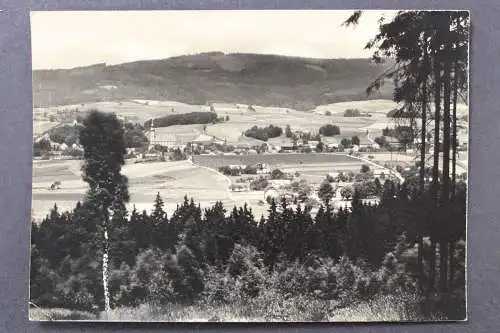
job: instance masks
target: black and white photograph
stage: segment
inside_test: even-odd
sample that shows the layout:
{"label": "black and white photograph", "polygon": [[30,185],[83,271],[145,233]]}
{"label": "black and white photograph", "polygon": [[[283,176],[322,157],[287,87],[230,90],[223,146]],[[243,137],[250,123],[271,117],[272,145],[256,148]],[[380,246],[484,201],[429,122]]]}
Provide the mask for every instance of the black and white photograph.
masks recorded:
{"label": "black and white photograph", "polygon": [[33,104],[33,152],[29,318],[33,321],[193,322],[426,322],[467,320],[467,215],[469,147],[469,64],[470,18],[468,10],[151,10],[133,11],[34,11],[30,12]]}

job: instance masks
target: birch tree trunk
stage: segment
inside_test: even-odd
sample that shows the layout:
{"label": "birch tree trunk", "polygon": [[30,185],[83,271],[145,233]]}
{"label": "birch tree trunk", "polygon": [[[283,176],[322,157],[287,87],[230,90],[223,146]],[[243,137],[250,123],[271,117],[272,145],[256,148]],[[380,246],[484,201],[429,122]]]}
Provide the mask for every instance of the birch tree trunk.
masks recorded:
{"label": "birch tree trunk", "polygon": [[103,276],[103,286],[104,294],[105,308],[105,312],[108,314],[110,310],[110,296],[108,284],[109,274],[108,266],[109,254],[109,247],[108,230],[107,221],[105,221],[104,230],[104,235],[103,258],[102,257],[103,262],[102,270]]}

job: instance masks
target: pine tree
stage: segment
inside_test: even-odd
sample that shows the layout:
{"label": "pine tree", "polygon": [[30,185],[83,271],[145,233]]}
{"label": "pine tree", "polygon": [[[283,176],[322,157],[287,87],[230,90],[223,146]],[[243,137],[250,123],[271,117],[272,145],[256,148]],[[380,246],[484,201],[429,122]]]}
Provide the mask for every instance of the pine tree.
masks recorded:
{"label": "pine tree", "polygon": [[181,299],[189,303],[193,302],[197,295],[203,291],[204,287],[203,279],[200,265],[195,256],[189,247],[185,245],[181,245],[177,252],[177,263],[182,273],[182,280],[177,285],[177,292],[181,295]]}
{"label": "pine tree", "polygon": [[153,211],[150,218],[152,226],[151,225],[153,237],[152,242],[157,248],[164,250],[173,250],[177,242],[177,238],[174,233],[168,219],[167,214],[163,209],[164,203],[161,197],[159,192],[158,192],[155,199]]}

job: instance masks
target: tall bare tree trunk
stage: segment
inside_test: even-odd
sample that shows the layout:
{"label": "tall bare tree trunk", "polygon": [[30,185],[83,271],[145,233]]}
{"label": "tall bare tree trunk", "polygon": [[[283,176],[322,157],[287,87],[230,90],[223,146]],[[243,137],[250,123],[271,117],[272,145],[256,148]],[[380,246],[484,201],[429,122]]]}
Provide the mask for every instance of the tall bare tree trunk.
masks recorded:
{"label": "tall bare tree trunk", "polygon": [[104,299],[105,305],[105,311],[107,315],[110,310],[110,297],[108,279],[109,281],[109,266],[108,268],[109,260],[109,249],[108,226],[108,222],[106,216],[104,226],[104,237],[103,256],[102,260],[103,260],[102,268],[103,280]]}
{"label": "tall bare tree trunk", "polygon": [[[428,59],[427,48],[427,42],[424,45],[424,70],[427,71],[423,74],[424,79],[422,83],[421,116],[421,136],[420,159],[420,174],[419,183],[420,197],[424,199],[425,187],[426,146],[427,130],[427,80]],[[424,224],[427,217],[426,216],[418,222],[418,255],[419,285],[422,290],[424,286],[423,248]]]}
{"label": "tall bare tree trunk", "polygon": [[432,179],[432,195],[433,205],[432,209],[434,213],[433,216],[433,225],[431,229],[431,251],[430,266],[429,287],[429,291],[433,291],[435,289],[436,269],[436,237],[437,225],[439,222],[439,164],[440,142],[441,103],[441,66],[439,54],[439,51],[435,51],[434,58],[434,66],[433,66],[435,85],[434,90],[434,102],[435,106],[434,117],[435,126],[434,131],[434,145]]}
{"label": "tall bare tree trunk", "polygon": [[449,233],[451,224],[450,195],[451,184],[450,183],[450,169],[451,127],[450,107],[451,105],[451,84],[452,54],[452,47],[450,39],[449,29],[451,22],[448,14],[443,25],[444,39],[445,45],[443,63],[443,86],[444,90],[443,99],[444,106],[443,107],[443,167],[442,176],[443,180],[441,200],[442,200],[442,207],[445,211],[444,218],[440,223],[440,247],[441,251],[440,260],[440,291],[447,291],[448,259]]}
{"label": "tall bare tree trunk", "polygon": [[[453,150],[452,161],[452,176],[451,191],[452,221],[455,223],[456,184],[456,174],[457,152],[457,116],[456,112],[457,108],[458,90],[458,66],[456,61],[454,64],[453,97],[453,113],[452,120],[453,118],[452,143]],[[455,267],[454,262],[455,246],[456,238],[454,237],[450,242],[450,246],[449,265],[450,269],[449,274],[449,288],[452,289],[453,287],[453,282]]]}

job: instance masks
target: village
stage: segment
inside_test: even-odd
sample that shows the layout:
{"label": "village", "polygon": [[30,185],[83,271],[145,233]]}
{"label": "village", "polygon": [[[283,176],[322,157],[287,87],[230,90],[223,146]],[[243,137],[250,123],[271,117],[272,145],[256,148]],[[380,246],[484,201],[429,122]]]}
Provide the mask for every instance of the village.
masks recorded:
{"label": "village", "polygon": [[[336,211],[350,207],[355,188],[364,203],[377,206],[385,179],[390,179],[402,184],[405,175],[414,170],[420,139],[402,143],[396,138],[382,135],[389,129],[380,130],[381,125],[390,125],[386,118],[390,109],[363,113],[363,117],[348,119],[356,123],[356,128],[349,124],[343,127],[341,123],[347,119],[342,113],[330,115],[328,109],[322,114],[313,114],[317,118],[331,118],[326,125],[315,124],[306,126],[309,115],[303,112],[252,106],[210,104],[209,106],[194,106],[184,109],[165,105],[162,112],[148,119],[151,114],[140,116],[142,111],[155,106],[154,101],[134,101],[134,105],[126,101],[113,102],[116,108],[130,108],[125,112],[116,112],[117,118],[123,123],[127,144],[126,165],[142,165],[146,173],[158,168],[161,163],[181,162],[218,173],[225,179],[229,202],[250,203],[256,207],[256,211],[263,213],[272,201],[306,209],[314,214],[321,205],[327,203]],[[49,161],[65,160],[78,162],[83,156],[83,149],[78,141],[78,130],[90,105],[82,105],[40,110],[35,109],[35,124],[53,124],[44,131],[39,130],[34,136],[34,160]],[[188,124],[159,127],[154,120],[166,114],[189,115],[196,113],[215,113],[213,122],[205,124]],[[64,192],[69,183],[55,177],[47,187],[52,192]],[[274,130],[279,129],[274,137],[263,140],[252,137],[255,133],[270,128]],[[335,128],[334,121],[339,123],[339,134],[330,135],[325,129]],[[274,126],[268,122],[282,115],[279,124]],[[256,126],[246,120],[249,116],[259,121]],[[140,186],[154,186],[145,181]],[[467,149],[465,141],[459,149]],[[139,170],[133,177],[141,177]],[[306,117],[297,121],[297,115]],[[375,118],[380,124],[372,123]],[[168,174],[159,177],[172,177]],[[135,111],[129,111],[133,105]]]}

